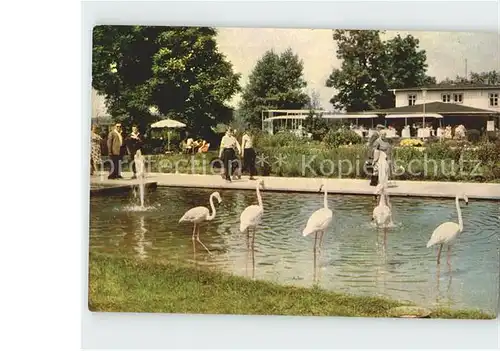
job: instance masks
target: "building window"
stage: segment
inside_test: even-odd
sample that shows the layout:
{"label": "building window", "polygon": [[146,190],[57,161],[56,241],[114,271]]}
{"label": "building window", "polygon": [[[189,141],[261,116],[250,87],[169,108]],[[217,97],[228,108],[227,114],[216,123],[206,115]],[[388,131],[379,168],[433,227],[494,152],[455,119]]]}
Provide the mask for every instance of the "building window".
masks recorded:
{"label": "building window", "polygon": [[449,94],[442,94],[442,102],[447,103],[451,102],[451,95]]}
{"label": "building window", "polygon": [[416,95],[414,94],[409,94],[408,97],[408,105],[411,106],[415,105],[416,103]]}
{"label": "building window", "polygon": [[489,96],[489,105],[493,107],[497,107],[498,105],[498,100],[499,94],[497,93],[490,93]]}
{"label": "building window", "polygon": [[455,104],[456,103],[463,103],[463,94],[461,93],[455,93],[457,94],[453,94]]}

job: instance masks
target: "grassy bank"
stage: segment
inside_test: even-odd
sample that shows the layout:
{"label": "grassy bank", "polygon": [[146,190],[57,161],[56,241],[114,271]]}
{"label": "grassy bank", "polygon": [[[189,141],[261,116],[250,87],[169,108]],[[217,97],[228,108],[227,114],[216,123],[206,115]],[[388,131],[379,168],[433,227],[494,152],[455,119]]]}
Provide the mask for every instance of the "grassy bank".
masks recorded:
{"label": "grassy bank", "polygon": [[[271,315],[355,316],[378,317],[387,317],[390,309],[404,304],[398,302],[380,298],[352,296],[330,292],[316,288],[298,288],[260,281],[255,281],[222,273],[189,267],[181,267],[162,262],[152,263],[143,263],[132,259],[92,253],[89,257],[90,270],[89,285],[89,307],[90,311],[181,313]],[[437,318],[487,319],[496,318],[478,311],[462,311],[436,310],[430,317]]]}

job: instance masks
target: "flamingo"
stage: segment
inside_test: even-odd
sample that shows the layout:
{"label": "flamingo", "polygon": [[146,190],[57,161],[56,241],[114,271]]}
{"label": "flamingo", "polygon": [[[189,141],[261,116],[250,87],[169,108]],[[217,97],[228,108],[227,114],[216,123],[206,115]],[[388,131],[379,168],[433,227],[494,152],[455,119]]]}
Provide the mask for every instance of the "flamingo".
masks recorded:
{"label": "flamingo", "polygon": [[[315,237],[313,253],[314,257],[314,280],[316,277],[316,254],[317,250],[320,255],[324,234],[326,230],[332,222],[333,214],[332,210],[328,208],[327,193],[326,185],[322,184],[319,189],[320,193],[324,188],[324,207],[314,212],[310,217],[302,233],[304,237],[314,233]],[[318,234],[320,234],[319,239],[319,246],[317,249]]]}
{"label": "flamingo", "polygon": [[437,259],[437,264],[440,265],[440,258],[442,249],[444,244],[448,244],[448,252],[447,261],[449,265],[450,263],[451,244],[459,233],[463,232],[463,221],[459,201],[461,197],[464,200],[466,205],[468,205],[468,197],[464,194],[461,196],[457,195],[455,199],[456,206],[458,217],[458,224],[455,222],[445,222],[439,225],[433,232],[431,237],[426,246],[429,248],[434,245],[438,244],[440,245],[438,250]]}
{"label": "flamingo", "polygon": [[387,227],[391,224],[392,220],[392,212],[387,193],[387,184],[379,184],[377,187],[376,194],[379,194],[379,201],[378,205],[374,208],[372,216],[372,220],[374,220],[377,228],[382,227],[384,230],[384,245],[386,244],[387,238]]}
{"label": "flamingo", "polygon": [[213,192],[210,196],[209,202],[212,210],[212,215],[208,208],[203,206],[194,207],[189,210],[183,215],[179,221],[179,223],[185,222],[189,222],[194,224],[193,232],[192,236],[193,246],[193,253],[195,254],[196,250],[195,245],[195,240],[201,244],[206,250],[210,254],[211,254],[210,250],[202,243],[199,237],[199,226],[201,222],[206,221],[210,221],[215,218],[216,212],[213,200],[214,196],[217,199],[219,204],[220,204],[222,200],[219,192]]}
{"label": "flamingo", "polygon": [[249,249],[250,243],[250,230],[253,230],[251,243],[252,249],[252,257],[253,267],[255,267],[254,254],[254,248],[255,232],[256,228],[261,222],[262,216],[264,212],[263,204],[262,199],[260,192],[260,186],[264,190],[265,188],[263,180],[259,180],[261,181],[256,182],[256,193],[258,201],[258,205],[250,205],[244,209],[240,216],[240,229],[239,227],[241,233],[247,233],[247,249]]}

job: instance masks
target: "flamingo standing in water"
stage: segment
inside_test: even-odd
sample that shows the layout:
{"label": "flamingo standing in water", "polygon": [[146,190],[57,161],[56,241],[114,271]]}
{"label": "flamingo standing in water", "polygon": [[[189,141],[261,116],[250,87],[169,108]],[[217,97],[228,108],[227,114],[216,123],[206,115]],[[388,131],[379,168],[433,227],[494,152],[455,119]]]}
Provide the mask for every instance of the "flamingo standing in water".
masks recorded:
{"label": "flamingo standing in water", "polygon": [[209,200],[212,212],[211,215],[208,208],[203,206],[194,207],[189,210],[183,215],[179,221],[179,223],[185,222],[189,222],[194,224],[192,237],[193,247],[193,254],[197,253],[196,252],[195,241],[199,242],[206,250],[210,254],[211,254],[210,250],[202,243],[199,237],[199,227],[201,222],[214,220],[216,212],[213,200],[214,196],[217,199],[219,204],[220,204],[222,200],[219,192],[215,192],[210,195]]}
{"label": "flamingo standing in water", "polygon": [[384,246],[386,245],[387,239],[387,228],[392,222],[392,212],[387,193],[387,183],[383,184],[379,184],[377,187],[376,192],[379,196],[379,201],[378,205],[373,209],[372,219],[379,229],[381,226],[384,230]]}
{"label": "flamingo standing in water", "polygon": [[240,216],[240,233],[247,233],[247,249],[250,250],[250,231],[252,231],[251,245],[252,251],[253,274],[254,274],[255,266],[254,250],[255,232],[256,228],[261,222],[264,211],[262,199],[260,192],[260,186],[264,190],[265,188],[263,180],[259,180],[261,181],[256,182],[256,192],[258,203],[258,205],[250,205],[244,209]]}
{"label": "flamingo standing in water", "polygon": [[456,206],[458,217],[458,224],[455,222],[447,222],[443,223],[436,228],[427,244],[427,249],[434,245],[438,244],[440,245],[438,250],[437,259],[437,264],[440,265],[440,258],[442,249],[444,244],[448,244],[448,252],[447,259],[448,265],[450,264],[451,244],[458,235],[458,234],[462,232],[464,227],[463,222],[461,210],[459,202],[460,198],[464,200],[466,205],[468,205],[468,197],[464,194],[461,196],[457,195],[455,199]]}
{"label": "flamingo standing in water", "polygon": [[[303,236],[307,236],[314,233],[315,237],[313,253],[314,257],[314,280],[316,280],[317,254],[317,250],[319,255],[321,251],[324,234],[327,229],[332,222],[333,214],[332,210],[328,208],[327,193],[326,185],[322,184],[319,189],[320,193],[324,188],[324,207],[314,212],[310,217],[308,221],[306,226],[302,232]],[[319,235],[319,247],[318,244],[318,233]]]}

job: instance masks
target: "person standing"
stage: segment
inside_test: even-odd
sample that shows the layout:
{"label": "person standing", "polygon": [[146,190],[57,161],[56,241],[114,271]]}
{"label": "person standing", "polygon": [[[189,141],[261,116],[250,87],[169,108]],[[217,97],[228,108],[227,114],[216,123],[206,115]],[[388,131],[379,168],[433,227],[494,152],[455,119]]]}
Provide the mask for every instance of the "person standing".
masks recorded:
{"label": "person standing", "polygon": [[231,133],[231,136],[234,140],[235,159],[232,162],[232,170],[233,174],[231,175],[235,175],[238,179],[241,179],[242,173],[242,159],[241,161],[240,156],[242,153],[242,149],[240,144],[236,136],[237,130],[233,129]]}
{"label": "person standing", "polygon": [[91,150],[90,175],[94,175],[94,174],[97,170],[98,165],[101,163],[101,142],[102,138],[101,137],[97,132],[97,125],[93,124],[95,125],[92,125],[91,134]]}
{"label": "person standing", "polygon": [[123,138],[121,132],[122,132],[121,123],[116,123],[112,131],[108,135],[107,145],[108,149],[108,153],[111,159],[112,163],[110,174],[108,175],[108,179],[122,179],[120,168],[121,167],[120,162],[123,143]]}
{"label": "person standing", "polygon": [[221,141],[219,153],[219,158],[222,160],[224,168],[224,174],[223,176],[226,181],[231,182],[231,170],[233,166],[233,162],[236,158],[236,154],[235,149],[239,149],[237,150],[240,151],[240,147],[237,141],[232,134],[231,129],[228,129],[226,133],[223,137]]}
{"label": "person standing", "polygon": [[[142,138],[140,134],[137,126],[133,126],[131,134],[129,136],[127,144],[127,151],[131,160],[133,161],[136,154],[138,150],[141,150],[142,146]],[[136,166],[135,162],[132,162],[132,167],[133,175],[132,179],[136,179],[137,177],[137,173]]]}
{"label": "person standing", "polygon": [[255,165],[256,159],[256,155],[255,151],[253,147],[253,138],[250,132],[246,130],[243,135],[241,145],[241,155],[243,159],[243,169],[249,172],[250,176],[249,180],[255,180],[254,176],[256,175],[256,169]]}
{"label": "person standing", "polygon": [[370,185],[375,186],[379,184],[383,184],[387,185],[390,178],[391,173],[392,159],[391,150],[392,152],[391,146],[386,139],[386,134],[385,130],[378,131],[378,138],[374,141],[372,145],[373,155],[374,172],[377,176],[374,180],[373,178]]}

